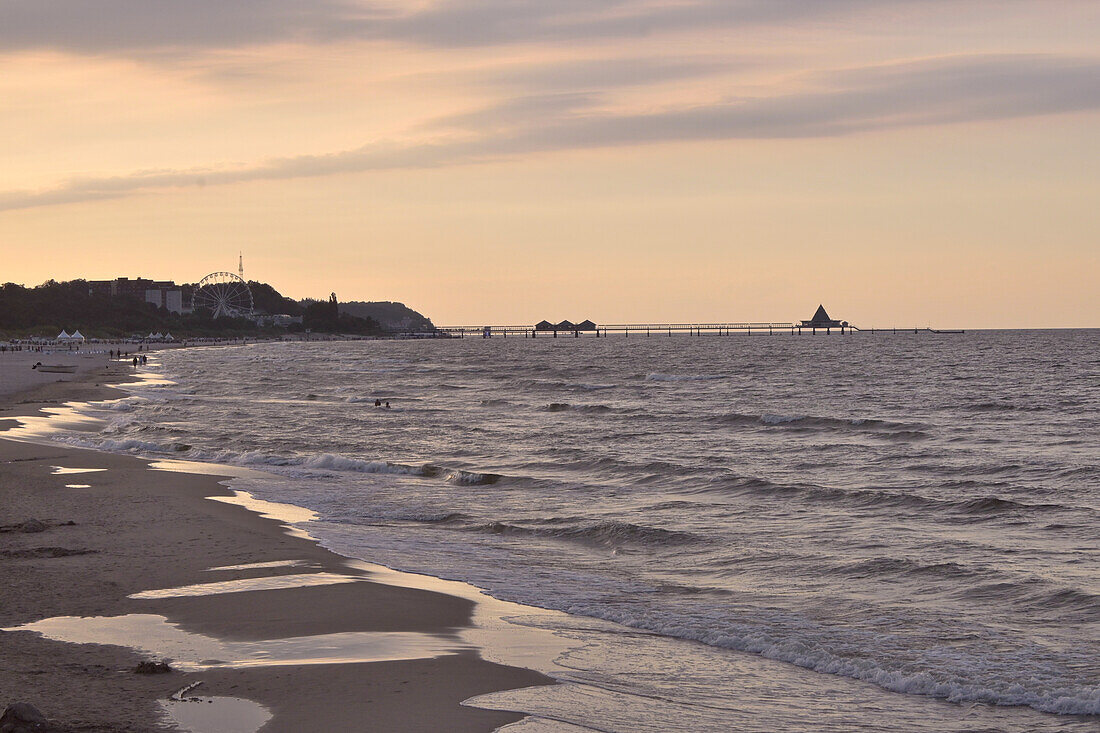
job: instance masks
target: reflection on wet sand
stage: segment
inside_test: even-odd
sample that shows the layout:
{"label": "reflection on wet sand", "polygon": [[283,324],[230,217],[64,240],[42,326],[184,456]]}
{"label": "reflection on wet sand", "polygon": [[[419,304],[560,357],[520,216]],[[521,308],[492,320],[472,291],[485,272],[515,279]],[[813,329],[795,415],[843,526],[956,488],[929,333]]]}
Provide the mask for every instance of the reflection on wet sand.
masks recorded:
{"label": "reflection on wet sand", "polygon": [[128,647],[152,659],[167,660],[172,667],[185,671],[198,671],[215,668],[242,668],[293,665],[333,664],[390,661],[436,657],[469,649],[468,645],[451,636],[411,632],[350,632],[257,641],[230,641],[183,630],[163,616],[152,614],[130,614],[116,617],[53,617],[3,631],[32,631],[54,640],[84,644],[106,644]]}
{"label": "reflection on wet sand", "polygon": [[62,475],[90,473],[106,471],[108,469],[100,468],[79,468],[73,467],[51,466],[52,470],[51,473],[58,475]]}

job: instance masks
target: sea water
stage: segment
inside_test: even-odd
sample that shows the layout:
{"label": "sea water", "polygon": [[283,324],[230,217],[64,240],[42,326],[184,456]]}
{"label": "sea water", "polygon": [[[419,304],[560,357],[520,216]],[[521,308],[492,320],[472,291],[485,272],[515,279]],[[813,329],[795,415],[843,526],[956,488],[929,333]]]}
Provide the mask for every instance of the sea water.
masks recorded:
{"label": "sea water", "polygon": [[92,407],[109,418],[101,432],[61,434],[61,440],[110,450],[263,467],[270,476],[233,482],[261,499],[297,504],[318,514],[309,532],[343,554],[402,569],[467,581],[502,599],[566,612],[576,621],[556,631],[577,641],[561,663],[567,685],[506,694],[498,705],[537,714],[525,726],[558,725],[560,730],[1096,730],[1100,721],[1100,332],[1094,330],[898,334],[683,336],[277,343],[165,351],[149,362],[166,380],[131,388],[128,398]]}

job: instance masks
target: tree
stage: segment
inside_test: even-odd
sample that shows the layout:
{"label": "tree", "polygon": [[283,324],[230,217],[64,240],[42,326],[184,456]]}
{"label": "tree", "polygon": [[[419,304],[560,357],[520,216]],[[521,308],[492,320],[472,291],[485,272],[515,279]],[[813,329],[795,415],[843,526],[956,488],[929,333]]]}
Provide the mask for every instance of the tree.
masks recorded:
{"label": "tree", "polygon": [[292,316],[299,316],[303,314],[303,308],[300,303],[282,295],[271,286],[263,282],[250,281],[248,284],[251,291],[256,311],[269,314],[284,314]]}

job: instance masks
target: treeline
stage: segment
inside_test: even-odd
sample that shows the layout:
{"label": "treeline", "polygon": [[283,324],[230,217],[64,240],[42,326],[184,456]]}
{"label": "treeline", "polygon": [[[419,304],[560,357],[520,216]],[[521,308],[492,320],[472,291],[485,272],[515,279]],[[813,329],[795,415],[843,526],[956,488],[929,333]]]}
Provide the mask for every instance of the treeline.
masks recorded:
{"label": "treeline", "polygon": [[299,302],[282,295],[268,284],[250,280],[248,284],[252,294],[255,310],[260,313],[275,314],[284,314],[297,317],[303,315],[303,307]]}
{"label": "treeline", "polygon": [[11,282],[0,286],[0,333],[6,337],[55,336],[63,329],[70,331],[79,330],[87,337],[120,338],[153,332],[170,333],[176,336],[222,336],[253,335],[263,331],[251,319],[243,318],[212,319],[209,313],[175,314],[134,296],[114,296],[91,293],[87,281],[79,280],[60,282],[51,280],[31,289]]}
{"label": "treeline", "polygon": [[336,294],[332,293],[327,301],[304,300],[302,312],[303,320],[302,327],[316,332],[367,335],[380,335],[384,330],[379,322],[372,318],[361,318],[340,312],[340,306]]}
{"label": "treeline", "polygon": [[[12,282],[0,286],[0,337],[9,338],[40,336],[51,338],[64,329],[69,331],[80,330],[86,337],[123,338],[155,332],[170,333],[178,337],[267,335],[306,331],[363,335],[383,335],[384,329],[377,320],[341,314],[334,295],[327,301],[295,301],[285,297],[265,283],[249,282],[257,313],[280,314],[302,317],[303,322],[285,327],[261,326],[249,318],[212,318],[209,312],[202,311],[186,314],[176,314],[134,296],[94,294],[84,280],[61,282],[51,280],[36,287],[26,287]],[[183,286],[189,293],[192,286]]]}
{"label": "treeline", "polygon": [[431,331],[435,328],[430,319],[399,302],[381,301],[371,302],[352,301],[339,303],[339,312],[358,317],[372,319],[381,323],[387,329],[400,332],[424,332]]}

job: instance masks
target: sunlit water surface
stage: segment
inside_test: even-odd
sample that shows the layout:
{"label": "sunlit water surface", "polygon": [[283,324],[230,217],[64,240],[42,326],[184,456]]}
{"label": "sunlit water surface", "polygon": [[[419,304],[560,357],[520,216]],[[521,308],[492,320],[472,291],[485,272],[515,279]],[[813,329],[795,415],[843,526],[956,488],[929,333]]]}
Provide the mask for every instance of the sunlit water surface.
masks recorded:
{"label": "sunlit water surface", "polygon": [[[623,730],[1096,730],[1100,716],[1100,331],[869,335],[492,339],[271,344],[163,352],[149,363],[172,381],[133,388],[133,396],[92,410],[110,417],[102,433],[64,433],[58,439],[112,450],[262,467],[275,476],[233,480],[261,499],[297,504],[318,514],[309,531],[342,553],[399,568],[469,581],[500,598],[568,612],[577,621],[558,631],[577,643],[559,662],[568,684],[485,699],[537,714],[519,728]],[[586,625],[585,618],[609,620],[630,628]]]}

